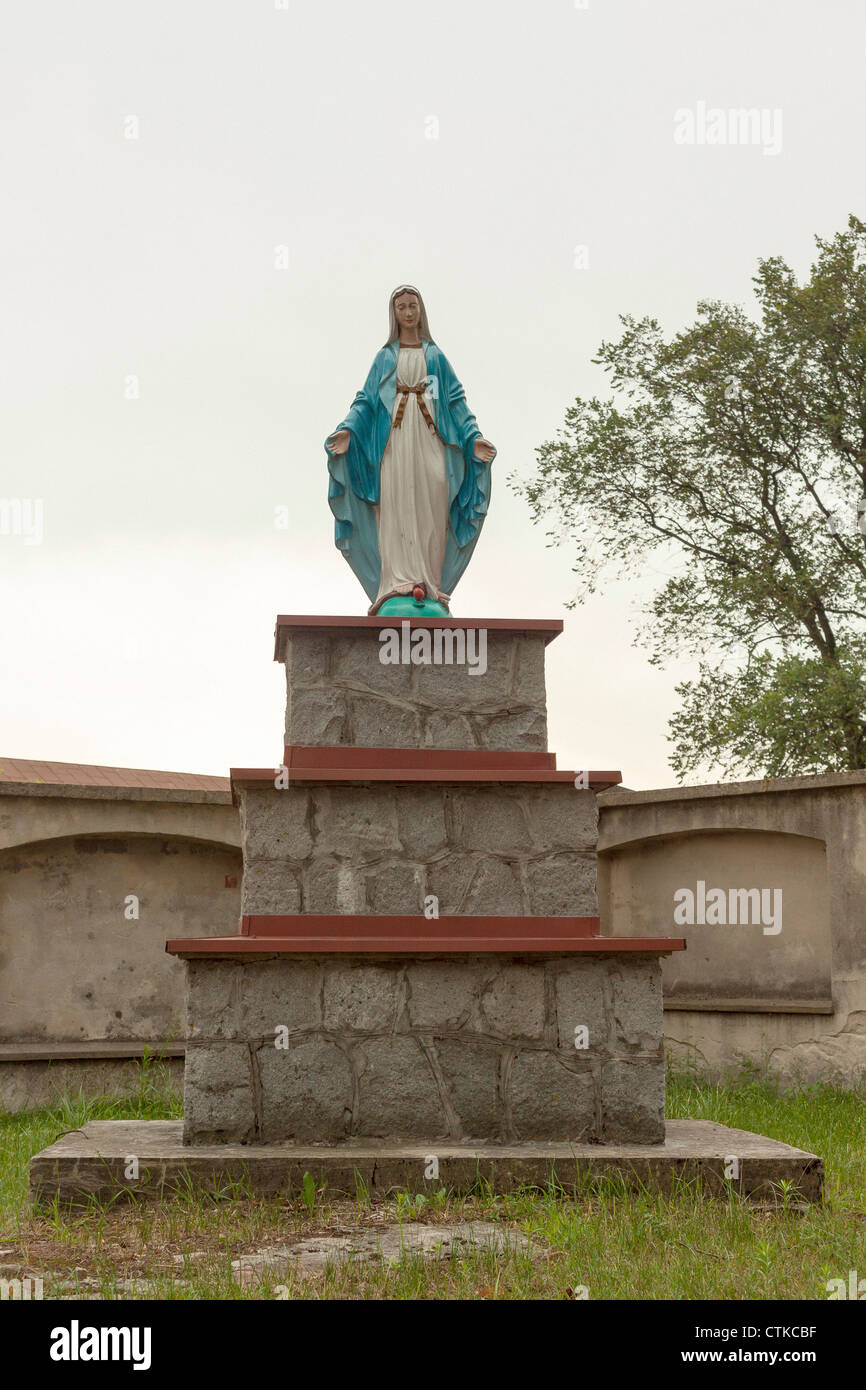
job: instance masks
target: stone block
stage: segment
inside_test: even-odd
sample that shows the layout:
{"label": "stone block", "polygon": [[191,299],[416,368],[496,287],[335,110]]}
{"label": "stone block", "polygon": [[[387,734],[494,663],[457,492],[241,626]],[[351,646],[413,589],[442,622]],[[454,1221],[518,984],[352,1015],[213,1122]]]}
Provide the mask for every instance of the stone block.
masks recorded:
{"label": "stone block", "polygon": [[464,715],[446,711],[433,711],[423,718],[422,747],[426,748],[471,750],[478,746],[471,721]]}
{"label": "stone block", "polygon": [[544,711],[546,705],[545,662],[545,642],[542,636],[525,635],[514,638],[515,656],[512,695],[515,703],[533,705]]}
{"label": "stone block", "polygon": [[187,1038],[192,1039],[229,1039],[239,1035],[239,1005],[244,972],[238,962],[215,960],[189,960],[186,965],[185,1000],[187,1024]]}
{"label": "stone block", "polygon": [[450,1126],[431,1064],[419,1040],[408,1036],[374,1038],[360,1044],[356,1050],[360,1057],[358,1110],[354,1128],[355,1136],[369,1138],[422,1138],[426,1141],[448,1137]]}
{"label": "stone block", "polygon": [[333,687],[311,688],[297,686],[289,689],[286,714],[285,743],[301,745],[342,745],[353,741],[348,731],[349,715],[345,692]]}
{"label": "stone block", "polygon": [[[483,747],[494,750],[507,751],[547,751],[547,721],[545,712],[530,708],[501,715],[491,715],[483,724]],[[476,731],[479,726],[476,720]]]}
{"label": "stone block", "polygon": [[403,1001],[402,978],[402,965],[387,966],[329,962],[325,969],[324,1002],[324,1018],[326,1030],[337,1032],[391,1033],[395,1029]]}
{"label": "stone block", "polygon": [[[577,958],[548,965],[548,974],[552,977],[556,1012],[557,1042],[560,1049],[570,1057],[591,1059],[604,1055],[609,1051],[614,1039],[611,1017],[611,988],[608,971],[601,960]],[[575,1048],[577,1027],[585,1027],[588,1031],[586,1050]]]}
{"label": "stone block", "polygon": [[551,1053],[543,1051],[522,1051],[514,1057],[510,1068],[509,1091],[511,1118],[514,1136],[518,1140],[541,1139],[567,1139],[576,1142],[586,1142],[596,1137],[598,1128],[595,1078],[590,1064],[568,1066]]}
{"label": "stone block", "polygon": [[447,1088],[451,1107],[457,1121],[458,1134],[454,1136],[466,1140],[497,1139],[504,1136],[505,1114],[500,1091],[500,1052],[494,1047],[453,1039],[436,1039],[435,1043],[438,1064]]}
{"label": "stone block", "polygon": [[329,786],[318,784],[313,794],[313,829],[317,855],[332,853],[357,865],[390,853],[399,853],[401,849],[397,826],[396,793],[393,787],[349,784]]}
{"label": "stone block", "polygon": [[533,847],[546,853],[557,851],[596,851],[598,837],[598,811],[596,795],[590,790],[578,790],[570,782],[521,787],[530,839]]}
{"label": "stone block", "polygon": [[477,862],[473,856],[450,853],[428,864],[426,878],[427,893],[435,896],[438,900],[438,910],[441,915],[455,915],[471,910],[465,906],[473,880],[477,871]]}
{"label": "stone block", "polygon": [[365,911],[366,897],[364,874],[350,864],[331,858],[315,859],[306,870],[304,881],[304,911],[314,914],[331,915],[339,913],[361,913]]}
{"label": "stone block", "polygon": [[578,852],[570,854],[559,853],[531,859],[526,866],[526,877],[531,914],[538,916],[598,916],[597,877],[597,860],[594,854]]}
{"label": "stone block", "polygon": [[246,859],[242,881],[241,910],[244,915],[290,914],[301,911],[302,897],[302,869],[282,860],[256,860]]}
{"label": "stone block", "polygon": [[314,1036],[291,1041],[289,1049],[264,1046],[256,1053],[261,1089],[261,1135],[264,1143],[291,1140],[335,1141],[346,1137],[350,1133],[354,1088],[352,1066],[346,1053],[331,1040]]}
{"label": "stone block", "polygon": [[284,662],[289,690],[300,685],[327,685],[330,677],[330,654],[337,640],[334,635],[326,630],[315,631],[298,629],[286,635],[285,642]]}
{"label": "stone block", "polygon": [[664,1058],[660,1056],[658,1060],[631,1058],[608,1058],[602,1062],[601,1104],[602,1120],[601,1141],[607,1143],[619,1142],[634,1143],[663,1143],[665,1136],[664,1103],[665,1089]]}
{"label": "stone block", "polygon": [[475,664],[463,663],[418,665],[416,669],[415,688],[420,701],[438,708],[482,710],[503,708],[509,702],[512,686],[513,638],[505,643],[494,641],[488,632],[486,670],[481,670],[479,659],[480,650],[477,638],[474,646],[467,640],[467,651],[471,650]]}
{"label": "stone block", "polygon": [[459,788],[453,792],[453,829],[455,847],[465,851],[486,850],[500,855],[525,851],[528,839],[528,828],[525,803],[525,798],[508,786],[494,785],[469,789]]}
{"label": "stone block", "polygon": [[190,1144],[249,1143],[255,1135],[255,1122],[249,1046],[244,1042],[188,1045],[185,1061],[184,1086],[184,1142]]}
{"label": "stone block", "polygon": [[657,958],[633,959],[627,965],[611,964],[612,1005],[618,1044],[621,1049],[636,1049],[644,1051],[659,1051],[663,1043],[663,1005],[660,962]]}
{"label": "stone block", "polygon": [[427,1032],[451,1031],[479,1026],[478,1004],[481,992],[496,967],[463,961],[426,961],[416,959],[407,963],[406,974],[408,988],[407,1017],[409,1027]]}
{"label": "stone block", "polygon": [[240,791],[241,833],[245,859],[275,859],[297,861],[303,860],[311,853],[313,846],[310,824],[311,809],[309,792],[306,788],[290,785],[280,791],[271,786],[266,789],[244,788]]}
{"label": "stone block", "polygon": [[402,861],[388,861],[378,865],[366,874],[366,910],[371,913],[390,915],[422,913],[423,907],[423,875],[420,866]]}
{"label": "stone block", "polygon": [[509,964],[502,966],[487,986],[481,998],[481,1012],[484,1030],[498,1038],[515,1040],[532,1039],[542,1040],[545,1028],[545,976],[543,962],[530,965]]}
{"label": "stone block", "polygon": [[442,851],[447,844],[446,807],[450,805],[450,788],[428,787],[415,784],[406,784],[399,787],[396,796],[397,833],[404,853],[413,860],[425,860]]}
{"label": "stone block", "polygon": [[383,662],[380,657],[385,647],[378,632],[370,632],[360,637],[346,634],[335,635],[331,640],[331,678],[336,685],[363,689],[391,698],[405,698],[410,695],[413,669],[411,664]]}
{"label": "stone block", "polygon": [[350,737],[346,741],[358,746],[412,748],[422,746],[422,716],[418,709],[409,704],[390,697],[377,697],[360,694],[353,694],[349,697],[351,706]]}
{"label": "stone block", "polygon": [[239,1032],[248,1039],[275,1039],[277,1027],[288,1029],[290,1033],[317,1028],[322,1025],[322,988],[324,969],[319,960],[292,960],[275,958],[271,960],[247,962],[243,968],[243,990],[237,1011]]}
{"label": "stone block", "polygon": [[466,900],[465,912],[472,915],[522,915],[526,910],[519,865],[502,860],[488,859],[479,861]]}

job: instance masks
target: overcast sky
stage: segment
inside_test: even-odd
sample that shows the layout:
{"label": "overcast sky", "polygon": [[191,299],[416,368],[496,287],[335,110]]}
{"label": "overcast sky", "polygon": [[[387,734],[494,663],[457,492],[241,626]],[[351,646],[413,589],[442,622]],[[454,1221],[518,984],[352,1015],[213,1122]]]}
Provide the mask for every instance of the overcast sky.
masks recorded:
{"label": "overcast sky", "polygon": [[[583,609],[564,611],[576,588],[567,549],[550,550],[505,476],[533,473],[535,447],[555,434],[573,397],[606,392],[606,378],[591,358],[624,313],[656,315],[669,334],[690,323],[701,297],[751,304],[757,258],[781,253],[803,275],[813,259],[815,232],[828,238],[864,209],[864,7],[859,1],[709,0],[437,0],[436,5],[380,0],[170,0],[6,3],[0,74],[0,286],[1,498],[41,501],[45,530],[39,545],[10,525],[1,537],[0,755],[227,774],[229,766],[271,765],[280,753],[285,684],[271,654],[276,613],[365,614],[368,600],[334,544],[322,439],[339,423],[386,335],[388,293],[404,279],[422,288],[433,335],[457,370],[483,433],[498,446],[490,515],[452,606],[457,617],[565,617],[565,633],[547,649],[551,745],[563,767],[620,768],[629,787],[669,786],[667,723],[688,664],[658,673],[633,644],[635,607],[660,578],[607,588]],[[766,112],[766,137],[749,145],[678,144],[676,112],[742,107]],[[274,526],[278,507],[289,507],[288,529]]]}

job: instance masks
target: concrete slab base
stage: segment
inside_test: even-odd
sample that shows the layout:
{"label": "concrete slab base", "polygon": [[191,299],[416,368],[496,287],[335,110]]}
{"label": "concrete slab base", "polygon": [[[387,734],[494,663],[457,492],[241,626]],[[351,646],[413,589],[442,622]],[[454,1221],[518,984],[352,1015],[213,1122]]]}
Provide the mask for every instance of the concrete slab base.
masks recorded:
{"label": "concrete slab base", "polygon": [[499,1193],[525,1185],[545,1187],[553,1181],[570,1193],[578,1179],[620,1174],[627,1184],[670,1193],[682,1182],[698,1183],[704,1193],[736,1192],[755,1201],[770,1202],[782,1198],[778,1183],[794,1183],[796,1200],[817,1201],[821,1197],[824,1171],[821,1157],[759,1135],[700,1120],[670,1120],[664,1144],[638,1145],[548,1143],[404,1145],[355,1140],[325,1145],[300,1144],[184,1146],[181,1121],[100,1121],[62,1136],[30,1161],[30,1199],[82,1206],[92,1198],[104,1201],[124,1193],[139,1200],[165,1197],[199,1188],[229,1192],[232,1183],[258,1195],[299,1194],[307,1171],[332,1194],[355,1194],[362,1184],[370,1194],[385,1195],[390,1189],[422,1192],[441,1187],[463,1194],[483,1182]]}

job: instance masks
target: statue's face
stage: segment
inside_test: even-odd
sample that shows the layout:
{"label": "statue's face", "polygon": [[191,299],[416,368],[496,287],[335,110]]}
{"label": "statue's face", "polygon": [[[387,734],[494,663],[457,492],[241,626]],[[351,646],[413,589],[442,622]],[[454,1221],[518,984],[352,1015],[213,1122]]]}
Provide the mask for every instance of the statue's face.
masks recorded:
{"label": "statue's face", "polygon": [[420,313],[420,303],[417,295],[408,293],[400,295],[395,301],[394,307],[397,323],[400,328],[415,329],[419,323]]}

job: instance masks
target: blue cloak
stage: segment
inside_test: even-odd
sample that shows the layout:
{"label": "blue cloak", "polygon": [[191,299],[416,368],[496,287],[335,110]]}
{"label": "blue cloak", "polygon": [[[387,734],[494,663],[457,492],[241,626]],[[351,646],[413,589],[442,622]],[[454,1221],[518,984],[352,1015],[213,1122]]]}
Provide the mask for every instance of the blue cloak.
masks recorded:
{"label": "blue cloak", "polygon": [[[333,433],[346,429],[351,433],[348,452],[337,457],[325,444],[329,474],[329,504],[335,519],[335,541],[373,603],[379,591],[381,568],[376,517],[373,508],[380,501],[380,465],[390,434],[395,399],[399,342],[385,345],[377,354],[363,388],[357,394],[345,419]],[[449,494],[449,522],[442,576],[442,590],[450,594],[462,575],[473,552],[489,505],[491,465],[474,458],[474,441],[483,436],[467,404],[463,388],[446,357],[432,340],[423,338],[433,419],[444,442]]]}

